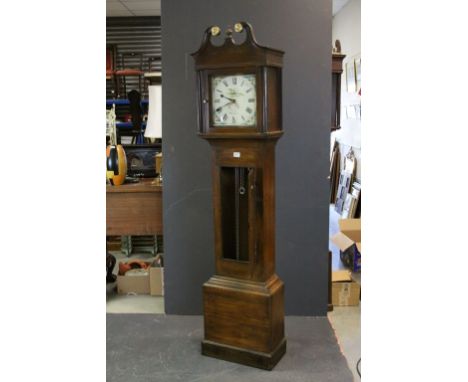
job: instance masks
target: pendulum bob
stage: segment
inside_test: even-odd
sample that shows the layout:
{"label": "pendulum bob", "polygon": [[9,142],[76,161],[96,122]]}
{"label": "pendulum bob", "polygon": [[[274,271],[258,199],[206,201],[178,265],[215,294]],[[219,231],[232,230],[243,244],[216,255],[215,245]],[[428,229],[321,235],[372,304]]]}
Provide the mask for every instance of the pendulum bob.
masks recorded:
{"label": "pendulum bob", "polygon": [[106,165],[107,169],[106,176],[109,180],[112,185],[118,186],[123,184],[125,180],[127,172],[127,161],[125,152],[121,144],[117,145],[113,145],[107,146],[106,151]]}

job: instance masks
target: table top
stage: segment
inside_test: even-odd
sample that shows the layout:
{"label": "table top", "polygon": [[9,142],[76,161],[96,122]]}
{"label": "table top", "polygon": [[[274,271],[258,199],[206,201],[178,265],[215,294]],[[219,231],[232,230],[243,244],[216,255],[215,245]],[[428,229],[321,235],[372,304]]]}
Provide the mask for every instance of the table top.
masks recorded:
{"label": "table top", "polygon": [[158,182],[156,178],[143,178],[137,183],[132,183],[124,184],[119,186],[107,185],[106,188],[106,193],[115,193],[150,192],[162,192],[162,185]]}

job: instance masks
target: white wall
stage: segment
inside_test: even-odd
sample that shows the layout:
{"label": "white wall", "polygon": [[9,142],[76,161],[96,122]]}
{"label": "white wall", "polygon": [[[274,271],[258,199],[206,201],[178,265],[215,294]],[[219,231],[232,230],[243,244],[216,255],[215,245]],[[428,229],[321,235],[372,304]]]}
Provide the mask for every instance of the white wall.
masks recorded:
{"label": "white wall", "polygon": [[346,63],[351,62],[357,57],[361,57],[361,0],[351,0],[333,17],[332,32],[333,43],[338,38],[341,43],[342,53],[346,55],[343,64],[344,71],[342,76],[341,103],[341,129],[332,134],[332,144],[335,138],[340,142],[340,147],[343,158],[348,151],[350,146],[352,146],[357,159],[357,178],[361,179],[361,120],[357,119],[347,119],[346,112],[346,105],[360,104],[360,97],[355,93],[348,93],[346,89]]}

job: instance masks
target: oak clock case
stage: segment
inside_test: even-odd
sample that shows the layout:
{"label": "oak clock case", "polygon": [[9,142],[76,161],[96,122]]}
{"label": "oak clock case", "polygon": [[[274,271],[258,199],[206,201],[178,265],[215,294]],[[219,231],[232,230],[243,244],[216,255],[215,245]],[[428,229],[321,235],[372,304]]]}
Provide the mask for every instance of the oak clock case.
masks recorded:
{"label": "oak clock case", "polygon": [[[286,340],[284,334],[284,285],[275,272],[275,144],[283,133],[281,126],[281,75],[283,51],[261,46],[255,40],[251,26],[244,21],[234,25],[234,31],[227,29],[224,44],[217,46],[212,43],[211,38],[220,34],[221,30],[216,26],[206,29],[200,49],[193,54],[197,76],[197,91],[199,136],[209,142],[212,150],[212,171],[215,238],[215,274],[203,285],[204,325],[205,332],[201,351],[205,355],[269,370],[274,367],[286,351]],[[245,41],[239,45],[233,38],[233,33],[245,34]]]}

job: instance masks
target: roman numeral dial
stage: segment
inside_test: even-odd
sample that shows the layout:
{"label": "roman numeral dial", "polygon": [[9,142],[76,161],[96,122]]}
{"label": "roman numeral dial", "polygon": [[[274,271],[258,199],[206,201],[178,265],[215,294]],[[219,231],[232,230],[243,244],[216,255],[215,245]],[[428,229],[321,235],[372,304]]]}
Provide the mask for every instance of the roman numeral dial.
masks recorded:
{"label": "roman numeral dial", "polygon": [[228,126],[231,127],[251,127],[256,125],[257,121],[257,114],[256,116],[257,105],[256,76],[253,74],[236,74],[238,75],[216,76],[211,77],[211,100],[210,104],[212,124],[218,127]]}

